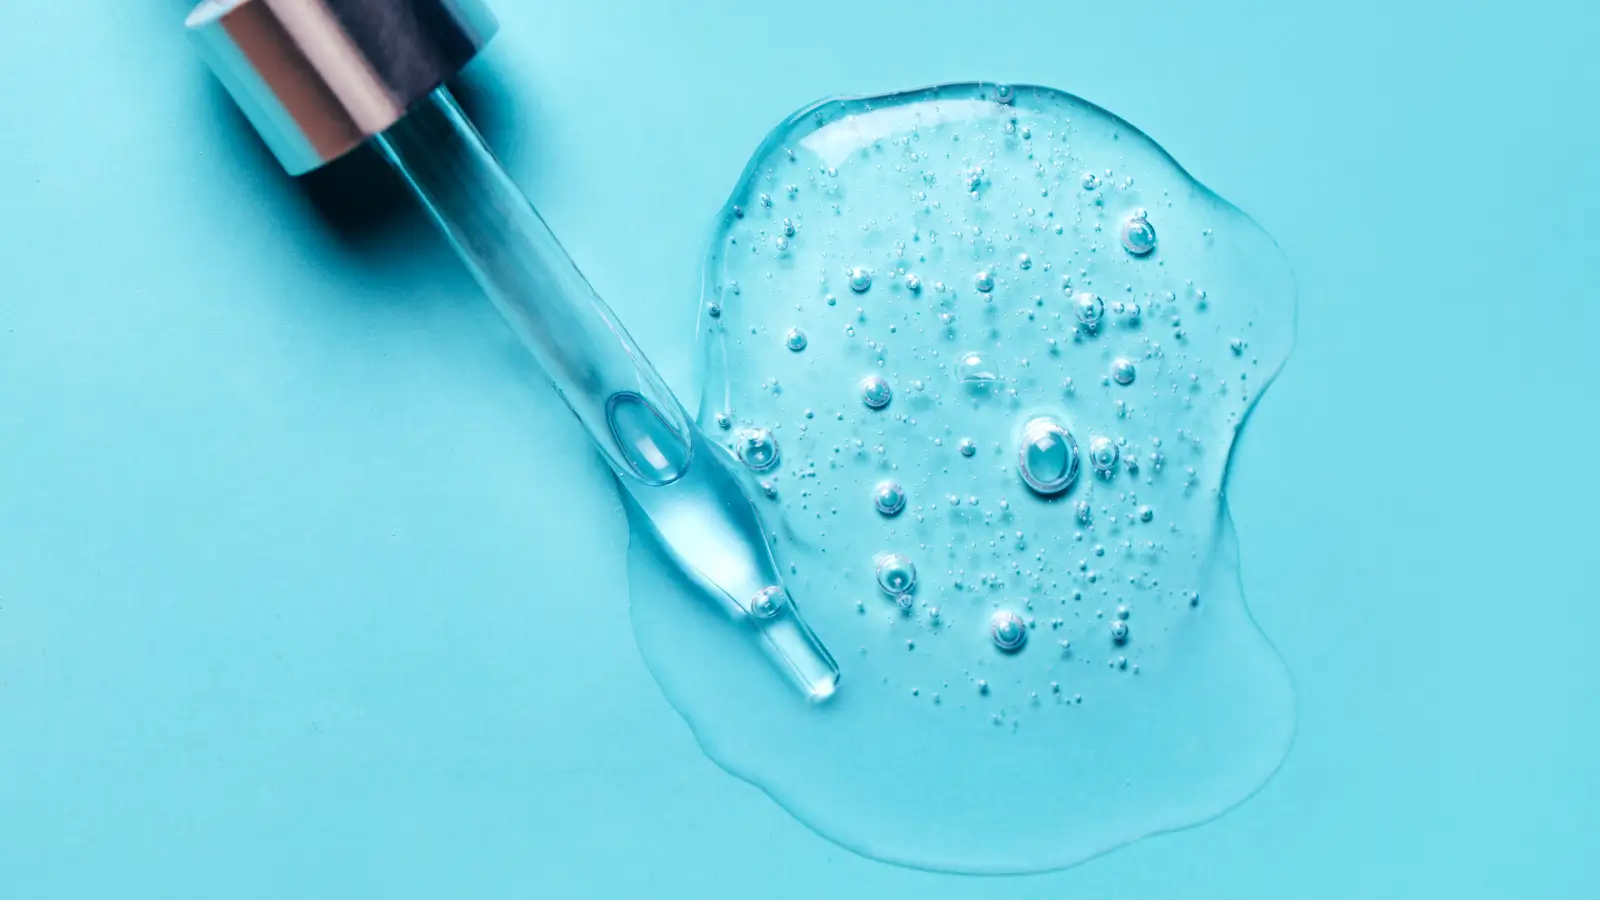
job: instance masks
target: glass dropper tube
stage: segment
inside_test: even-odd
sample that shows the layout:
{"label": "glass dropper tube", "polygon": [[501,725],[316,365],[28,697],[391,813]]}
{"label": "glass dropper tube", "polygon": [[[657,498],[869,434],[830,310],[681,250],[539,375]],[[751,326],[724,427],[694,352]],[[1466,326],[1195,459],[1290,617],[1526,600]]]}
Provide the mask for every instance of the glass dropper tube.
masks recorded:
{"label": "glass dropper tube", "polygon": [[671,559],[734,619],[753,630],[766,654],[809,700],[824,700],[836,691],[839,673],[836,663],[805,621],[781,581],[745,479],[729,456],[701,433],[608,307],[595,292],[537,212],[497,160],[447,89],[441,86],[409,110],[405,116],[371,140],[410,185],[455,250],[582,423],[655,532]]}

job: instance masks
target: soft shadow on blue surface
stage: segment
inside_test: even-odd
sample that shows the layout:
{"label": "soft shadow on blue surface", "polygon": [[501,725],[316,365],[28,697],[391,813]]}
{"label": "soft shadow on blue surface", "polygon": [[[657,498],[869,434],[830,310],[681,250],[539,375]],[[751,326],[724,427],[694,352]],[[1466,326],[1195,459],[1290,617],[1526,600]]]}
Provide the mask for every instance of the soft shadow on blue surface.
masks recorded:
{"label": "soft shadow on blue surface", "polygon": [[[297,179],[283,172],[264,143],[255,137],[254,129],[218,80],[204,79],[210,106],[230,131],[226,144],[237,148],[236,163],[267,177],[278,177],[286,194],[303,197],[335,245],[348,251],[352,263],[382,269],[391,260],[395,240],[412,240],[440,256],[439,268],[450,271],[448,246],[432,238],[432,228],[406,184],[371,145],[365,145]],[[512,98],[493,72],[481,66],[468,69],[450,83],[451,91],[475,125],[509,166],[520,161],[519,150],[538,140],[541,125],[528,109],[537,98]],[[470,293],[463,292],[463,301],[476,302]]]}

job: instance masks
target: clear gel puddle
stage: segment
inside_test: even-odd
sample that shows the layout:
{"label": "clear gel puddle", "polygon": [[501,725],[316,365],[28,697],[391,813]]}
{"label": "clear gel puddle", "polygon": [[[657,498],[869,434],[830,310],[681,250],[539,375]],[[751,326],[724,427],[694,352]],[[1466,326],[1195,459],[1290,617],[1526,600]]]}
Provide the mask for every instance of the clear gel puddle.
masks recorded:
{"label": "clear gel puddle", "polygon": [[700,333],[705,362],[700,422],[751,478],[790,590],[843,669],[837,695],[809,705],[771,671],[759,648],[673,574],[650,541],[635,541],[631,564],[634,630],[649,667],[713,760],[762,789],[815,831],[863,855],[915,867],[966,872],[1025,872],[1064,867],[1143,836],[1218,816],[1260,787],[1282,761],[1293,735],[1293,693],[1285,666],[1246,612],[1222,489],[1236,432],[1291,348],[1293,281],[1275,242],[1245,215],[1198,184],[1142,132],[1089,103],[1051,89],[957,85],[878,98],[827,102],[792,118],[769,137],[747,169],[713,239]]}

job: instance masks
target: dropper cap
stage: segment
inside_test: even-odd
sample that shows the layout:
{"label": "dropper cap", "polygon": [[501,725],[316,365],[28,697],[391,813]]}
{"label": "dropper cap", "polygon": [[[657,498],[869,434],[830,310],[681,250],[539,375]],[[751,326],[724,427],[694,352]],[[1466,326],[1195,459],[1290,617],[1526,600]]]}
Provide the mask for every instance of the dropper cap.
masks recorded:
{"label": "dropper cap", "polygon": [[481,0],[205,0],[189,15],[185,26],[200,52],[287,171],[294,176],[309,172],[339,157],[386,130],[469,63],[496,33],[499,24]]}

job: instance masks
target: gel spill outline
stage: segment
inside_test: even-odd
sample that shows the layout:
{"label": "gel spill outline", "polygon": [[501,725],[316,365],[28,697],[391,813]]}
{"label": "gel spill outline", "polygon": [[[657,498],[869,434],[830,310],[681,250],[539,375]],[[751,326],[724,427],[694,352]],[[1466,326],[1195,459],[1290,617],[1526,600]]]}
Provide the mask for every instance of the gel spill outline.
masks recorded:
{"label": "gel spill outline", "polygon": [[1223,488],[1237,431],[1289,354],[1294,332],[1294,282],[1280,250],[1255,222],[1195,181],[1143,132],[1089,102],[1049,88],[966,83],[876,97],[826,101],[790,117],[761,144],[723,212],[708,257],[699,335],[703,357],[699,422],[761,488],[761,514],[788,585],[807,599],[807,617],[841,662],[842,690],[827,706],[803,705],[762,673],[760,656],[704,607],[650,541],[635,541],[630,560],[634,630],[648,667],[714,762],[758,787],[819,834],[869,857],[925,869],[978,873],[1034,872],[1067,866],[1149,834],[1190,826],[1226,811],[1263,785],[1285,757],[1295,729],[1290,673],[1245,608]]}

